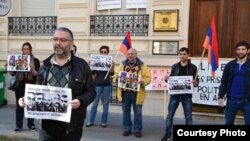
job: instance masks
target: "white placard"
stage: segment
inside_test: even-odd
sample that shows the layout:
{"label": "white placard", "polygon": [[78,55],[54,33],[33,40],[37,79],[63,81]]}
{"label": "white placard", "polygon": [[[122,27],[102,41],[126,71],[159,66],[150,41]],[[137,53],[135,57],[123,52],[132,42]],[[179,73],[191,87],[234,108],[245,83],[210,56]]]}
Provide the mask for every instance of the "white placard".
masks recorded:
{"label": "white placard", "polygon": [[169,76],[168,83],[168,94],[193,94],[193,85],[192,80],[193,82],[193,76],[171,76],[170,78]]}
{"label": "white placard", "polygon": [[30,55],[8,55],[7,67],[7,71],[30,71]]}
{"label": "white placard", "polygon": [[112,64],[112,56],[102,55],[91,55],[90,60],[90,66],[91,70],[107,71],[108,71]]}
{"label": "white placard", "polygon": [[137,82],[141,81],[141,76],[133,73],[121,72],[119,73],[118,82],[118,87],[125,89],[136,91],[139,91],[140,89],[140,84]]}
{"label": "white placard", "polygon": [[71,112],[72,108],[69,104],[69,103],[72,99],[71,89],[67,88],[56,87],[40,85],[26,84],[25,91],[25,97],[24,97],[26,105],[24,109],[25,111],[25,116],[26,118],[45,119],[49,119],[67,122],[70,122]]}

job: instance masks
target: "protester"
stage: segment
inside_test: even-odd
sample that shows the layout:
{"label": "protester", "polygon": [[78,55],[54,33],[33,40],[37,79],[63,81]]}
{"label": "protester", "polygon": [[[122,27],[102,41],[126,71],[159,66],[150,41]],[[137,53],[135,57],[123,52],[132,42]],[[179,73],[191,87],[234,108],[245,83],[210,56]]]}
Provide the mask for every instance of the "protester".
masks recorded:
{"label": "protester", "polygon": [[[111,76],[114,74],[114,62],[113,62],[109,72],[107,71],[92,70],[92,75],[95,75],[96,95],[97,94],[95,99],[93,102],[88,122],[86,126],[87,127],[93,126],[95,121],[97,109],[100,99],[101,98],[102,98],[103,110],[101,122],[101,127],[106,128],[107,126],[108,117],[109,107],[109,102],[110,96],[112,92]],[[109,47],[105,45],[104,45],[100,47],[99,51],[101,55],[108,55],[109,53]],[[109,74],[106,76],[107,72]]]}
{"label": "protester", "polygon": [[[65,27],[60,27],[55,30],[53,40],[54,54],[53,54],[43,61],[43,65],[39,71],[39,76],[37,82],[38,84],[66,88],[71,88],[72,94],[72,100],[68,102],[72,108],[71,116],[69,124],[65,122],[54,120],[49,120],[45,119],[41,120],[41,129],[39,135],[39,141],[80,141],[82,136],[82,128],[86,114],[86,109],[89,104],[94,100],[96,94],[95,91],[95,86],[92,78],[90,69],[87,62],[80,58],[70,53],[70,48],[73,44],[73,35],[71,30]],[[21,97],[19,101],[20,106],[25,106],[25,101]]]}
{"label": "protester", "polygon": [[[186,125],[191,125],[192,123],[192,94],[183,93],[183,94],[170,95],[170,98],[168,106],[168,114],[166,120],[166,127],[165,134],[161,141],[167,141],[171,140],[172,128],[173,122],[173,118],[180,102],[182,103],[182,105],[184,112],[186,123]],[[192,64],[190,59],[189,58],[189,49],[185,47],[182,47],[179,51],[179,55],[180,61],[172,66],[170,76],[193,76],[193,78],[194,80],[197,73],[197,67],[193,64]],[[192,81],[193,85],[194,86],[198,86],[198,79]],[[165,81],[167,82],[169,78],[168,74],[166,77],[165,75]]]}
{"label": "protester", "polygon": [[236,54],[236,59],[233,60],[226,64],[225,68],[224,68],[220,86],[219,89],[219,98],[218,102],[219,106],[224,107],[224,101],[225,95],[227,99],[225,111],[225,124],[228,125],[233,125],[237,114],[238,110],[242,110],[245,122],[246,125],[250,125],[250,77],[249,79],[250,74],[249,69],[250,71],[250,60],[248,57],[250,46],[248,42],[244,41],[239,41],[241,42],[238,42],[235,48]]}
{"label": "protester", "polygon": [[[13,87],[14,91],[15,91],[16,105],[16,129],[15,127],[14,131],[18,132],[22,130],[23,126],[24,110],[23,108],[19,106],[18,102],[19,98],[24,97],[25,91],[25,84],[35,84],[36,82],[37,72],[40,67],[40,62],[37,58],[36,59],[32,53],[32,47],[30,43],[29,42],[25,42],[22,46],[22,55],[30,55],[30,63],[29,65],[31,69],[29,71],[21,69],[20,71],[9,71],[9,74],[13,77],[15,77],[16,81]],[[37,129],[35,128],[34,119],[28,118],[28,128],[32,130],[33,130]],[[17,62],[21,63],[19,61],[19,60]],[[5,66],[7,67],[7,63]],[[18,65],[21,66],[21,64]]]}
{"label": "protester", "polygon": [[[137,57],[137,51],[132,48],[128,50],[128,56],[126,60],[122,61],[122,62],[115,71],[114,80],[116,82],[119,76],[119,72],[121,72],[125,71],[128,73],[133,73],[137,75],[141,75],[141,80],[137,82],[140,86],[140,90],[139,91],[135,91],[127,89],[117,88],[117,95],[118,101],[122,101],[123,119],[123,130],[124,128],[123,136],[127,136],[131,134],[132,129],[134,130],[136,138],[137,137],[141,137],[142,135],[141,133],[143,128],[142,121],[142,108],[144,100],[146,95],[145,86],[149,84],[151,80],[151,78],[149,70],[146,64],[145,64],[138,58]],[[134,113],[134,123],[132,123],[131,118],[131,105],[132,105]]]}

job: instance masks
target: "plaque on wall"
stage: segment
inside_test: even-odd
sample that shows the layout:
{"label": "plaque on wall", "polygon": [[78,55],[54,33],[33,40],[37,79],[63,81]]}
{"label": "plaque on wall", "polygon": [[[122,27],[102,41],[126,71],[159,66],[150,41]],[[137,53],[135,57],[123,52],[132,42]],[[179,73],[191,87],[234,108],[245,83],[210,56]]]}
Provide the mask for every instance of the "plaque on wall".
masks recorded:
{"label": "plaque on wall", "polygon": [[178,54],[179,42],[177,41],[153,41],[153,45],[152,52],[153,55],[176,55]]}
{"label": "plaque on wall", "polygon": [[178,20],[179,10],[177,9],[173,10],[155,10],[154,13],[153,29],[155,32],[159,32],[174,31],[178,31]]}

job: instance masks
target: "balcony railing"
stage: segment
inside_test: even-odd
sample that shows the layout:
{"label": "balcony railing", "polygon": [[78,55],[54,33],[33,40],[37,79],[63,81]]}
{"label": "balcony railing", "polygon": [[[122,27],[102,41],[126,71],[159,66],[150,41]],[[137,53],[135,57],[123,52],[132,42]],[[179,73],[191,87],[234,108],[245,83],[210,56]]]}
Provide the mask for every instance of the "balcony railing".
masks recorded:
{"label": "balcony railing", "polygon": [[148,36],[148,31],[149,15],[143,14],[145,15],[98,15],[90,16],[90,35],[93,36],[124,36],[127,31],[130,31],[132,35],[137,36]]}
{"label": "balcony railing", "polygon": [[43,36],[53,35],[54,32],[57,26],[57,17],[53,16],[50,16],[46,17],[9,17],[8,20],[8,27],[9,35],[45,35]]}

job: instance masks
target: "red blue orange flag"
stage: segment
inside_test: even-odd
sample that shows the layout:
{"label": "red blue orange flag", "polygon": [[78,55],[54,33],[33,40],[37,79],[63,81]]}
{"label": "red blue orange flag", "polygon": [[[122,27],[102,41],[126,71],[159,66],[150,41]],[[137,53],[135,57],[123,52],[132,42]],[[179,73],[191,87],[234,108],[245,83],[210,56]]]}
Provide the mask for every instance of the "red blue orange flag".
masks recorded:
{"label": "red blue orange flag", "polygon": [[212,76],[215,77],[215,71],[217,70],[219,63],[218,65],[219,59],[218,47],[217,36],[215,20],[215,14],[212,18],[211,24],[208,30],[205,40],[203,44],[203,47],[206,49],[208,49],[208,63],[211,65],[212,69]]}
{"label": "red blue orange flag", "polygon": [[126,35],[119,49],[120,53],[121,51],[126,57],[128,53],[128,51],[131,47],[132,48],[131,40],[130,36],[130,32],[128,31],[126,34]]}

